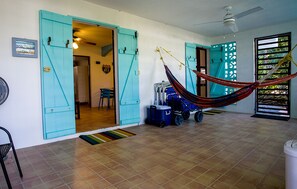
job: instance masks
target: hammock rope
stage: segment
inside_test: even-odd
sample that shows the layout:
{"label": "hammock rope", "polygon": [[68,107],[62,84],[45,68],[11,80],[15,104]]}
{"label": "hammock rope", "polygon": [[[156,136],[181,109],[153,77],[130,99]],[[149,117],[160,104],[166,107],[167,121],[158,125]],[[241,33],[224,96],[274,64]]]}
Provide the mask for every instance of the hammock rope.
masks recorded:
{"label": "hammock rope", "polygon": [[[262,87],[286,81],[296,76],[297,76],[297,73],[281,78],[281,80],[276,80],[264,81],[267,79],[284,63],[289,61],[294,63],[297,67],[297,64],[293,61],[291,53],[292,51],[297,45],[295,45],[293,49],[283,58],[279,62],[273,69],[273,71],[269,70],[271,71],[264,77],[265,78],[255,82],[237,82],[233,81],[233,84],[240,85],[240,89],[234,92],[227,95],[222,96],[213,98],[201,97],[192,93],[188,91],[184,87],[175,77],[169,69],[166,64],[162,55],[161,50],[165,51],[169,55],[177,61],[183,66],[188,69],[193,70],[188,67],[183,63],[173,56],[170,52],[165,49],[160,47],[155,50],[160,54],[160,59],[164,65],[166,74],[169,81],[174,89],[179,95],[193,103],[201,108],[218,107],[226,106],[232,104],[249,96],[254,90],[260,86]],[[226,83],[230,82],[230,81],[217,78],[209,76],[205,74],[204,75],[208,76],[207,80],[211,78],[212,79],[217,82],[218,80],[222,83]],[[199,73],[203,75],[200,71]]]}

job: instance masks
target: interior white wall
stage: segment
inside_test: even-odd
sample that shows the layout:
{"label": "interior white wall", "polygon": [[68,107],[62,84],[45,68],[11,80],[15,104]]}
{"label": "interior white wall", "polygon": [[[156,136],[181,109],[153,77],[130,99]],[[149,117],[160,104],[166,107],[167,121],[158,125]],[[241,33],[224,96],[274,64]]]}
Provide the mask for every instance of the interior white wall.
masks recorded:
{"label": "interior white wall", "polygon": [[80,60],[78,66],[76,66],[77,72],[77,78],[73,80],[77,80],[77,90],[78,92],[75,97],[79,99],[77,100],[81,103],[89,103],[89,69],[88,60]]}
{"label": "interior white wall", "polygon": [[[191,42],[206,45],[210,45],[209,39],[205,37],[171,26],[103,7],[98,6],[79,0],[44,0],[40,1],[32,0],[2,0],[0,8],[0,17],[3,18],[0,36],[1,41],[0,46],[0,76],[6,80],[10,88],[10,94],[6,102],[0,106],[0,125],[6,127],[12,134],[16,147],[21,148],[65,139],[76,135],[48,140],[43,140],[42,121],[41,96],[40,65],[40,57],[36,58],[20,58],[12,57],[11,46],[11,37],[18,37],[39,40],[39,10],[46,10],[65,15],[70,15],[116,25],[126,28],[134,29],[138,31],[139,35],[138,41],[139,45],[139,62],[140,78],[141,120],[143,121],[145,117],[145,107],[153,102],[153,84],[166,79],[164,70],[155,51],[156,46],[162,46],[167,48],[173,52],[179,59],[184,60],[184,51],[185,42]],[[184,78],[184,70],[179,71],[178,68],[176,73],[179,78]]]}
{"label": "interior white wall", "polygon": [[[223,36],[217,37],[212,39],[212,43],[215,44],[227,42],[232,41],[236,41],[237,47],[237,77],[238,81],[255,81],[255,70],[254,47],[254,38],[260,37],[283,33],[291,32],[292,48],[297,42],[297,21],[293,22],[285,23],[268,27],[260,28],[243,32],[240,32],[234,35]],[[236,104],[225,107],[227,111],[241,112],[245,113],[249,113],[253,114],[255,105],[255,93],[254,93],[245,99],[238,102]],[[297,78],[291,79],[291,118],[297,118],[297,92]],[[295,49],[293,53],[293,58],[297,61],[297,49]],[[297,71],[297,67],[292,64],[291,72],[294,73]]]}
{"label": "interior white wall", "polygon": [[[80,44],[79,48],[75,50],[74,51],[74,55],[89,56],[90,58],[90,66],[91,98],[91,106],[93,107],[97,107],[98,105],[100,93],[100,88],[113,88],[113,67],[112,63],[113,59],[113,55],[112,52],[108,53],[105,57],[101,56],[101,48],[97,46]],[[107,74],[105,74],[102,70],[102,66],[104,65],[110,65],[111,67],[111,71]],[[96,60],[100,62],[100,64],[96,64]],[[104,104],[105,106],[107,102],[105,100]]]}

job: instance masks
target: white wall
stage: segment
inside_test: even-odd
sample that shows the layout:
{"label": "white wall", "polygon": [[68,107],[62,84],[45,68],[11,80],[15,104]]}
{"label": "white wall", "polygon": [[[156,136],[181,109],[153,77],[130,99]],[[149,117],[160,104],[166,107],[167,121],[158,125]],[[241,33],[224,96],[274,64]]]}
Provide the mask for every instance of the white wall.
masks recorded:
{"label": "white wall", "polygon": [[[9,129],[13,136],[17,148],[26,147],[66,139],[62,138],[49,140],[43,140],[42,123],[41,100],[40,61],[40,57],[36,58],[17,58],[11,56],[11,37],[18,37],[39,40],[39,10],[46,10],[66,15],[70,15],[79,17],[117,25],[123,27],[137,30],[139,34],[139,58],[140,80],[141,118],[143,121],[145,117],[145,107],[153,102],[153,84],[166,79],[164,70],[155,51],[156,46],[162,46],[171,50],[179,59],[184,60],[184,51],[185,42],[192,42],[205,45],[210,45],[208,38],[177,28],[138,17],[118,11],[98,6],[79,0],[44,0],[40,1],[32,0],[3,0],[0,7],[1,27],[0,37],[1,41],[0,46],[0,76],[6,80],[10,88],[10,94],[7,101],[0,108],[0,125]],[[177,72],[178,78],[183,78],[184,74],[184,70]],[[76,135],[70,137],[78,136]]]}
{"label": "white wall", "polygon": [[[254,72],[255,74],[254,43],[254,38],[266,36],[283,33],[291,32],[292,42],[292,48],[297,42],[297,21],[293,22],[285,23],[273,26],[251,30],[243,32],[240,32],[234,35],[222,36],[212,39],[212,43],[215,44],[232,41],[236,41],[237,45],[237,81],[254,81],[255,79]],[[255,93],[243,100],[239,101],[236,105],[231,105],[224,108],[228,111],[231,111],[247,113],[254,113],[255,99]],[[291,118],[297,118],[297,82],[297,78],[291,79]],[[297,49],[295,49],[293,53],[293,58],[297,61]],[[297,71],[297,67],[292,64],[291,72],[294,73]]]}
{"label": "white wall", "polygon": [[88,103],[89,101],[89,66],[87,65],[79,65],[81,66],[77,66],[77,80],[78,94],[77,94],[79,102],[82,103]]}

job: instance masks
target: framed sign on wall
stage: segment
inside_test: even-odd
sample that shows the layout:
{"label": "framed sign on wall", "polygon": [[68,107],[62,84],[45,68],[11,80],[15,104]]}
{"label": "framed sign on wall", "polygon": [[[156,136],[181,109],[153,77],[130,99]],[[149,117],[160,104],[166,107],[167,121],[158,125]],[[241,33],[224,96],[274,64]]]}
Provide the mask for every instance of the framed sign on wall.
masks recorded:
{"label": "framed sign on wall", "polygon": [[18,38],[12,37],[12,56],[15,57],[22,57],[33,58],[37,58],[38,56],[38,45],[37,40],[27,39],[22,38]]}

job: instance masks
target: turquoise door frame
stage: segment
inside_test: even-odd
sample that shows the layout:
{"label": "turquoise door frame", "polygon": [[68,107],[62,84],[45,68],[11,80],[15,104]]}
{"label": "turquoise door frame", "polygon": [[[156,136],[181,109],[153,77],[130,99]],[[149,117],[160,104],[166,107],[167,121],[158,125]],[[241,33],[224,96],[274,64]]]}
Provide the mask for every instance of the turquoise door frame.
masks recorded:
{"label": "turquoise door frame", "polygon": [[107,28],[114,29],[119,28],[119,26],[118,25],[110,24],[102,22],[92,20],[79,17],[73,16],[71,16],[73,21],[77,21],[85,23],[92,25],[98,26],[102,26]]}
{"label": "turquoise door frame", "polygon": [[138,57],[138,44],[137,31],[128,29],[122,28],[116,25],[109,24],[96,21],[72,16],[73,20],[75,20],[87,23],[105,27],[113,29],[115,31],[117,38],[117,43],[115,43],[118,48],[114,48],[115,51],[117,51],[117,75],[118,81],[117,86],[118,90],[115,91],[118,95],[115,96],[118,97],[118,117],[120,125],[134,124],[138,124],[140,121],[140,108],[139,85]]}
{"label": "turquoise door frame", "polygon": [[42,108],[43,127],[44,139],[54,138],[72,134],[76,132],[75,124],[74,101],[73,61],[72,38],[72,21],[75,20],[111,28],[117,33],[118,45],[118,50],[115,48],[118,52],[118,91],[118,104],[120,125],[132,124],[139,123],[140,119],[140,113],[138,61],[137,32],[133,30],[124,29],[117,26],[72,16],[66,16],[42,10],[40,12],[40,38],[41,60]]}

